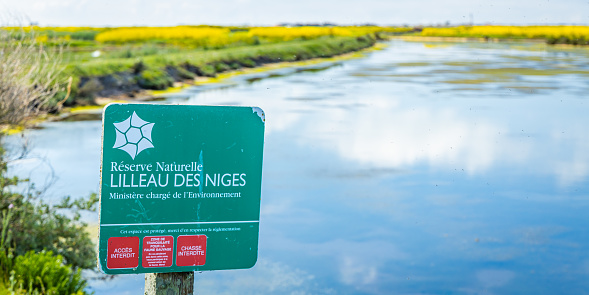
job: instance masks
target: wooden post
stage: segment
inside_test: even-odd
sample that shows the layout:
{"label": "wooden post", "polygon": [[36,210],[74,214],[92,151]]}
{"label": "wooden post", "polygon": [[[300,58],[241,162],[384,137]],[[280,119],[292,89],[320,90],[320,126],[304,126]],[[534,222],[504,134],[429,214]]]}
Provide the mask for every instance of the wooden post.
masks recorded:
{"label": "wooden post", "polygon": [[174,272],[172,273],[146,273],[145,278],[145,295],[194,295],[194,272]]}

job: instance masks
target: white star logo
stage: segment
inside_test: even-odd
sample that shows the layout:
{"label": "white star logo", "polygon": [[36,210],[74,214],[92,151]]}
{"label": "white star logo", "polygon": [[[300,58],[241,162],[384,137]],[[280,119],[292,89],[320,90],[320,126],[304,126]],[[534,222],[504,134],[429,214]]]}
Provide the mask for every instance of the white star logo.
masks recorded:
{"label": "white star logo", "polygon": [[127,152],[133,159],[142,151],[149,148],[154,148],[152,141],[151,134],[153,127],[155,123],[150,123],[141,119],[134,111],[130,117],[123,121],[118,123],[113,123],[115,127],[116,139],[113,147]]}

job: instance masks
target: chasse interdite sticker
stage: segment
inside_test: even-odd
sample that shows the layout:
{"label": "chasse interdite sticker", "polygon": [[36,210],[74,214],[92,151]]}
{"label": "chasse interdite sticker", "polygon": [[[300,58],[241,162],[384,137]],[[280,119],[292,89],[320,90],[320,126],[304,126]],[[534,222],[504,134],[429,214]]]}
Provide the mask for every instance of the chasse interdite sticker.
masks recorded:
{"label": "chasse interdite sticker", "polygon": [[257,261],[265,117],[261,109],[254,107],[224,107],[181,105],[132,104],[111,104],[104,108],[100,197],[99,266],[104,273],[113,274],[177,272],[248,268],[253,266]]}
{"label": "chasse interdite sticker", "polygon": [[206,241],[207,239],[205,235],[190,235],[186,236],[179,236],[176,254],[176,266],[197,266],[204,265],[206,261]]}

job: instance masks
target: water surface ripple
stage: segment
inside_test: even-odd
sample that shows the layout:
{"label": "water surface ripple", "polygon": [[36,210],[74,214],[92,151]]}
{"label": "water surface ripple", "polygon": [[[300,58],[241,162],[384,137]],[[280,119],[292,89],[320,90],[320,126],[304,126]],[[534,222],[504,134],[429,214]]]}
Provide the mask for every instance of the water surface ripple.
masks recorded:
{"label": "water surface ripple", "polygon": [[[367,57],[309,71],[274,72],[272,80],[252,75],[240,78],[232,87],[190,92],[190,97],[171,97],[170,102],[209,105],[256,105],[266,112],[266,130],[263,187],[258,264],[253,269],[197,273],[196,293],[209,294],[580,294],[589,293],[589,183],[589,103],[589,50],[548,48],[541,44],[427,43],[392,41],[387,49],[370,53]],[[44,129],[27,131],[34,159],[14,162],[10,170],[22,176],[34,168],[31,179],[41,182],[49,162],[59,178],[48,192],[53,196],[67,195],[78,196],[98,190],[101,125],[99,121],[47,123]],[[144,276],[124,274],[110,281],[91,281],[95,294],[140,294]],[[16,144],[16,138],[9,138],[8,144]]]}

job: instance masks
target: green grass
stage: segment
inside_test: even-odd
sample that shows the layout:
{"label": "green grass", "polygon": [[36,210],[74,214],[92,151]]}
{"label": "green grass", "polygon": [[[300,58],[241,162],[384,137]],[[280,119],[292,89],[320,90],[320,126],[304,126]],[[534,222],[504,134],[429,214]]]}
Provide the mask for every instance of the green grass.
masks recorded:
{"label": "green grass", "polygon": [[72,64],[68,67],[73,70],[73,75],[84,76],[94,76],[111,74],[132,69],[135,64],[142,62],[148,67],[162,68],[169,65],[176,66],[188,63],[192,65],[201,66],[208,64],[239,62],[252,66],[256,64],[251,61],[255,59],[272,62],[306,60],[311,58],[324,57],[329,57],[365,48],[374,44],[373,40],[358,41],[354,38],[345,38],[328,38],[316,40],[288,42],[284,43],[221,49],[217,50],[185,50],[187,51],[146,55],[133,58],[110,58]]}
{"label": "green grass", "polygon": [[7,287],[3,281],[4,280],[0,280],[0,295],[6,294],[10,294],[10,293]]}
{"label": "green grass", "polygon": [[[86,61],[79,61],[70,57],[63,77],[73,76],[72,98],[68,99],[68,104],[73,105],[85,104],[89,103],[91,97],[106,89],[100,85],[100,78],[115,79],[119,85],[124,84],[130,87],[137,87],[141,89],[163,89],[172,86],[172,82],[192,79],[196,76],[204,76],[213,77],[220,73],[241,68],[250,68],[270,63],[300,61],[316,58],[332,57],[338,55],[355,51],[372,46],[376,41],[368,36],[365,37],[328,37],[305,41],[295,41],[279,43],[226,48],[215,50],[175,50],[153,47],[148,48],[140,47],[135,51],[129,47],[121,49],[129,52],[128,57],[120,57],[113,51],[103,57]],[[63,97],[64,93],[56,97],[57,101]]]}
{"label": "green grass", "polygon": [[[96,104],[96,98],[121,96],[134,97],[143,89],[160,90],[173,86],[175,82],[188,82],[198,77],[216,77],[217,74],[233,70],[256,67],[271,63],[301,61],[317,58],[331,57],[363,49],[374,45],[376,41],[391,35],[410,33],[411,29],[406,28],[393,30],[389,28],[358,30],[351,29],[351,35],[328,34],[310,39],[305,36],[291,40],[287,37],[275,39],[248,35],[244,37],[243,32],[247,32],[252,28],[242,27],[230,27],[229,42],[208,42],[211,44],[201,44],[190,39],[153,39],[129,42],[100,42],[96,40],[101,32],[109,31],[113,28],[71,27],[53,27],[13,28],[7,27],[8,35],[14,38],[27,37],[35,44],[41,44],[45,47],[64,54],[54,54],[56,59],[60,59],[64,69],[60,78],[64,86],[47,106],[49,110],[58,111],[64,99],[67,106]],[[362,37],[358,34],[368,34]]]}

